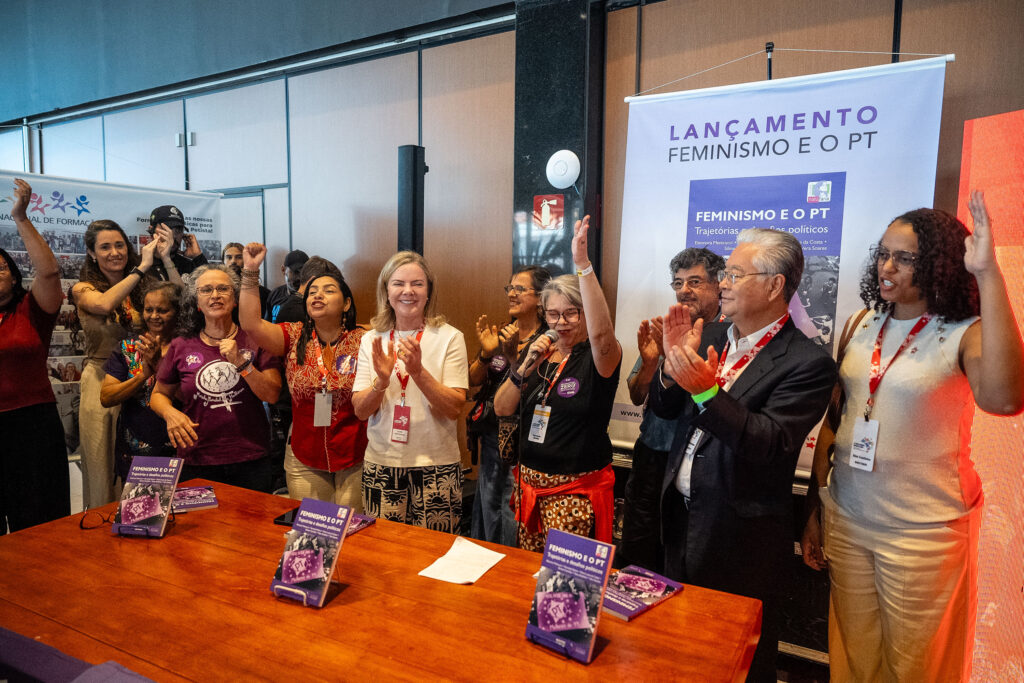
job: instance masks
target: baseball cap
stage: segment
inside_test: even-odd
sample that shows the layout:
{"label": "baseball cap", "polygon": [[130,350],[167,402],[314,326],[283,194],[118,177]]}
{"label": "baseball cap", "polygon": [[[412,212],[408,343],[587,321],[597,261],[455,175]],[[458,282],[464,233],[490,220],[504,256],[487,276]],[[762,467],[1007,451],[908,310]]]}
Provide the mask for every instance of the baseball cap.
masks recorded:
{"label": "baseball cap", "polygon": [[152,212],[150,218],[150,225],[154,227],[161,223],[172,229],[177,228],[185,228],[184,218],[181,212],[176,206],[170,205],[165,205],[155,208]]}
{"label": "baseball cap", "polygon": [[293,250],[286,255],[284,262],[284,267],[293,270],[299,270],[309,259],[308,255],[303,250]]}

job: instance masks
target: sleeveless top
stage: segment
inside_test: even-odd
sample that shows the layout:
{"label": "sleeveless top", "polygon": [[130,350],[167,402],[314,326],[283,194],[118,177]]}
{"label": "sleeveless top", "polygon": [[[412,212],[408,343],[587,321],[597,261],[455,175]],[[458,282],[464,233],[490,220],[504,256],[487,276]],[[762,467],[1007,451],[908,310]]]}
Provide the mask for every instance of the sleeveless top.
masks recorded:
{"label": "sleeveless top", "polygon": [[[943,524],[966,515],[983,501],[981,482],[969,455],[975,403],[968,381],[959,364],[959,347],[964,333],[978,318],[974,317],[953,324],[933,317],[889,368],[878,387],[871,417],[879,422],[878,443],[872,472],[852,468],[849,463],[854,421],[862,419],[869,392],[868,385],[872,351],[886,314],[869,311],[848,345],[839,373],[847,398],[837,435],[828,493],[846,514],[858,520],[888,527]],[[918,319],[888,321],[882,347],[882,368],[892,357]]]}

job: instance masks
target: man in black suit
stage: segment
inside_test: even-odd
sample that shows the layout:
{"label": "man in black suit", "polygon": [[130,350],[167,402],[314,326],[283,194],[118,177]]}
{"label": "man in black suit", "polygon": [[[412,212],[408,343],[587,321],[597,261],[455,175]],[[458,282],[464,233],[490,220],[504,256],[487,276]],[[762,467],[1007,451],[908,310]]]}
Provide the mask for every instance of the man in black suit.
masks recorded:
{"label": "man in black suit", "polygon": [[665,549],[665,573],[672,579],[761,599],[763,605],[762,633],[748,680],[776,680],[775,661],[778,645],[778,596],[793,549],[792,482],[802,443],[824,412],[836,379],[836,366],[829,355],[797,329],[787,315],[788,304],[801,280],[804,259],[799,242],[789,233],[752,228],[740,233],[737,245],[720,274],[722,311],[733,323],[690,324],[689,311],[677,304],[671,308],[664,324],[665,364],[650,386],[651,407],[659,417],[678,420],[662,490],[662,532]]}

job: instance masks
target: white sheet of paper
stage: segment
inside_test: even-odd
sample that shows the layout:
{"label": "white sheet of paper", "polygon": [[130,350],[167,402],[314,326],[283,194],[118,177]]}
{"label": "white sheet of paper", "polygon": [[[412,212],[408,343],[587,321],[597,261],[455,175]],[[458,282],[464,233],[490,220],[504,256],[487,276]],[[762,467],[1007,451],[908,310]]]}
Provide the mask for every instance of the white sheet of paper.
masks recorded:
{"label": "white sheet of paper", "polygon": [[457,584],[473,584],[487,571],[505,557],[505,555],[476,544],[462,537],[457,537],[448,552],[418,574],[422,576]]}

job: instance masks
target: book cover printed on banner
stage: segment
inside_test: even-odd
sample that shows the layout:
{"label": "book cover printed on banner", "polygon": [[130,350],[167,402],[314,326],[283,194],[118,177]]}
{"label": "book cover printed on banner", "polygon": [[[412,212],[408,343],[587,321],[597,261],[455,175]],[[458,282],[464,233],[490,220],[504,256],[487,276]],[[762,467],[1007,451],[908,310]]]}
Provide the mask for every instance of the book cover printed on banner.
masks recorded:
{"label": "book cover printed on banner", "polygon": [[217,508],[219,505],[213,486],[200,486],[196,487],[178,487],[175,491],[172,504],[174,512],[186,512],[194,510]]}
{"label": "book cover printed on banner", "polygon": [[682,584],[671,580],[654,572],[635,565],[631,565],[612,572],[604,598],[603,605],[604,611],[628,621],[674,595],[682,589]]}
{"label": "book cover printed on banner", "polygon": [[589,663],[592,658],[602,604],[614,553],[612,545],[552,528],[548,535],[525,636],[531,641],[582,662]]}
{"label": "book cover printed on banner", "polygon": [[146,536],[158,538],[164,536],[167,520],[172,508],[172,499],[183,464],[182,459],[141,456],[136,456],[132,460],[112,526],[112,534],[119,535]]}
{"label": "book cover printed on banner", "polygon": [[372,525],[377,521],[376,518],[358,513],[352,513],[350,522],[345,535],[350,536],[357,532],[362,530]]}
{"label": "book cover printed on banner", "polygon": [[352,514],[351,508],[309,498],[304,498],[301,503],[291,528],[286,535],[286,542],[270,590],[277,596],[290,598],[309,606],[319,607],[323,605]]}

